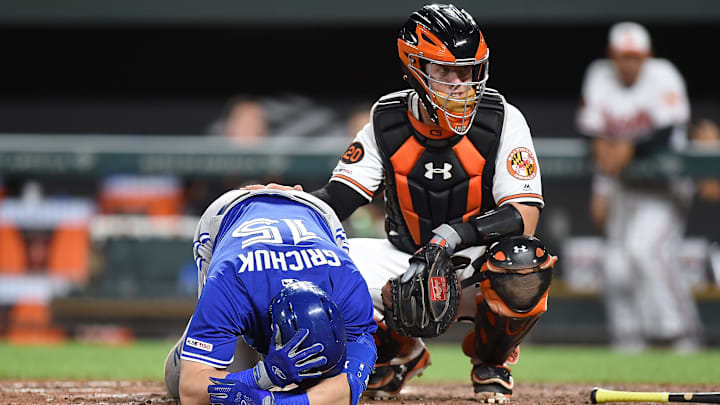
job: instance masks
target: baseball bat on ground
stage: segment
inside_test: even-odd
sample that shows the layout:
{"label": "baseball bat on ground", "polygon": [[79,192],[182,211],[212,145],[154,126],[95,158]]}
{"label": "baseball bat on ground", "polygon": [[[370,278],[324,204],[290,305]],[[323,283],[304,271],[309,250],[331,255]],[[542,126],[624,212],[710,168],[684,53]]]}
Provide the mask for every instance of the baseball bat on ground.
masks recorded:
{"label": "baseball bat on ground", "polygon": [[608,390],[596,387],[591,392],[591,402],[594,404],[612,402],[673,402],[696,403],[720,403],[720,392],[692,393],[645,392],[622,391]]}

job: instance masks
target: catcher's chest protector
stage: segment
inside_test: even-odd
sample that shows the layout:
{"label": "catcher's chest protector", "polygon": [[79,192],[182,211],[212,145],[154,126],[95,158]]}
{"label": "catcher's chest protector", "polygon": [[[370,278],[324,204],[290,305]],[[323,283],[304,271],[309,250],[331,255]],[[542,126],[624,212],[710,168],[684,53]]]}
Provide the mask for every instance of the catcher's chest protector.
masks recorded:
{"label": "catcher's chest protector", "polygon": [[471,130],[464,136],[457,135],[441,140],[429,139],[415,130],[410,121],[407,102],[410,91],[395,93],[380,100],[374,111],[373,122],[375,136],[385,168],[386,230],[390,242],[400,250],[410,253],[415,251],[432,237],[432,229],[444,223],[456,223],[464,221],[496,206],[491,192],[497,151],[504,120],[504,105],[500,96],[488,88],[480,102]]}

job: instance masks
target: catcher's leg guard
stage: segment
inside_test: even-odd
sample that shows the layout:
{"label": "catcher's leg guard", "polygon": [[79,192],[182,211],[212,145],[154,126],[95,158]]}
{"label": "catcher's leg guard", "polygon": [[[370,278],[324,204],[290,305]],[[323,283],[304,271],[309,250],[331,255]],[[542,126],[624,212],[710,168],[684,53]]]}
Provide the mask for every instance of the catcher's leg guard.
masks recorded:
{"label": "catcher's leg guard", "polygon": [[403,336],[394,331],[383,322],[376,319],[378,327],[374,337],[378,353],[378,358],[375,365],[375,369],[368,382],[366,394],[372,398],[383,398],[397,395],[402,389],[406,381],[420,373],[431,364],[429,353],[421,339]]}
{"label": "catcher's leg guard", "polygon": [[475,320],[475,347],[478,359],[486,363],[501,365],[505,363],[517,346],[539,319],[545,308],[534,315],[525,317],[513,316],[503,316],[492,312],[487,302],[481,299],[477,307],[477,312]]}
{"label": "catcher's leg guard", "polygon": [[487,262],[483,263],[480,269],[481,275],[480,285],[482,294],[477,297],[473,346],[465,340],[463,350],[472,357],[474,366],[471,375],[475,391],[481,399],[490,402],[506,402],[512,393],[513,381],[510,371],[505,364],[514,357],[514,352],[519,344],[547,309],[547,298],[552,276],[551,269],[557,259],[549,254],[537,239],[528,237],[513,237],[500,242],[490,249]]}

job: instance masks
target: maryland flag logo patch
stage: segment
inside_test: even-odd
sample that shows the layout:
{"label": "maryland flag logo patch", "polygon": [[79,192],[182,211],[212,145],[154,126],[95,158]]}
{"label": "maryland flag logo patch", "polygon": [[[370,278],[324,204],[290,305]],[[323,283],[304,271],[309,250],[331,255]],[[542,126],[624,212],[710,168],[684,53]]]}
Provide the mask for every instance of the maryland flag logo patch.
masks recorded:
{"label": "maryland flag logo patch", "polygon": [[529,180],[534,178],[537,173],[537,164],[535,158],[529,149],[524,147],[519,147],[512,150],[508,156],[507,161],[507,168],[510,174],[514,177],[521,180]]}

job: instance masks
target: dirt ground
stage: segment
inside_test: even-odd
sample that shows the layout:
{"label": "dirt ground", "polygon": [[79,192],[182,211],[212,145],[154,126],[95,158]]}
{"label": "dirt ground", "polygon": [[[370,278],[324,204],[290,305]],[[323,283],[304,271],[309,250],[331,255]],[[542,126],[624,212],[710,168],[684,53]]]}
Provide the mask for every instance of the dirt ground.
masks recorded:
{"label": "dirt ground", "polygon": [[[134,381],[0,381],[0,404],[7,405],[49,404],[53,405],[66,404],[173,404],[176,402],[166,396],[162,382]],[[474,404],[472,390],[469,384],[430,384],[410,383],[398,399],[382,401],[363,399],[360,404],[400,404],[407,405]],[[511,403],[518,405],[531,404],[554,405],[567,405],[590,404],[589,395],[592,385],[543,384],[524,384],[518,383]],[[604,388],[652,391],[709,391],[708,387],[698,387],[658,385],[648,385],[626,386],[618,385]]]}

